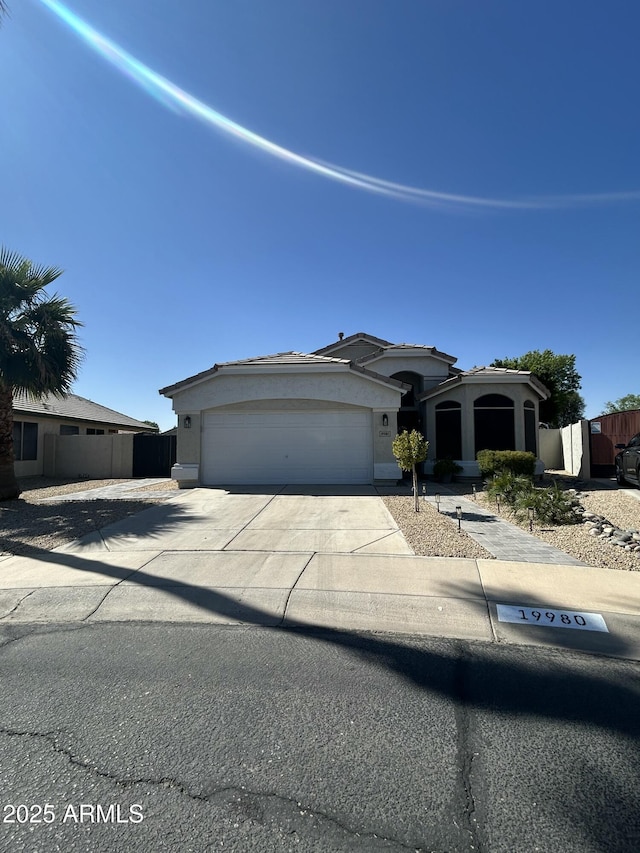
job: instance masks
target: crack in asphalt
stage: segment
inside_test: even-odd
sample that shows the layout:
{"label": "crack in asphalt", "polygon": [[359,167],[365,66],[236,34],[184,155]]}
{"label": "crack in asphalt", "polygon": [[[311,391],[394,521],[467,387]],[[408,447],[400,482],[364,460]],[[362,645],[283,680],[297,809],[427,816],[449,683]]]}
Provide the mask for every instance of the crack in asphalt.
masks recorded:
{"label": "crack in asphalt", "polygon": [[[314,819],[322,823],[328,823],[350,837],[361,839],[363,843],[374,843],[391,844],[401,850],[408,850],[420,853],[427,848],[418,847],[414,844],[408,844],[398,839],[383,835],[372,830],[358,830],[321,810],[317,808],[307,806],[297,799],[270,792],[252,791],[243,786],[230,786],[212,791],[208,798],[224,799],[230,794],[234,796],[233,802],[226,805],[244,806],[246,801],[250,807],[258,807],[258,815],[246,814],[246,819],[257,819],[264,823],[268,818],[264,806],[273,801],[293,809],[295,818]],[[321,837],[325,837],[326,833],[320,831]],[[297,827],[290,832],[298,832]],[[370,846],[362,849],[370,850]]]}
{"label": "crack in asphalt", "polygon": [[457,642],[458,651],[455,669],[453,691],[458,701],[454,702],[454,711],[457,733],[457,761],[463,795],[464,814],[466,825],[465,830],[470,835],[472,849],[479,853],[483,853],[483,845],[479,835],[479,826],[475,816],[476,810],[476,802],[473,787],[472,777],[473,763],[478,754],[473,752],[470,746],[470,721],[468,711],[469,697],[467,687],[467,673],[469,662],[467,653],[463,645]]}
{"label": "crack in asphalt", "polygon": [[[330,824],[349,836],[370,842],[392,844],[400,850],[408,850],[419,853],[425,849],[370,830],[358,830],[319,809],[306,806],[300,800],[272,792],[254,791],[242,786],[225,786],[213,789],[205,794],[195,793],[177,779],[169,776],[123,779],[76,757],[71,750],[59,744],[60,733],[55,731],[40,732],[7,728],[0,728],[0,735],[12,738],[26,738],[43,741],[49,745],[55,753],[64,757],[71,765],[125,789],[146,785],[176,791],[192,800],[209,805],[218,804],[244,813],[244,820],[256,820],[264,824],[269,821],[267,805],[273,802],[293,810],[296,822],[301,818],[309,818]],[[298,832],[297,826],[291,832]]]}

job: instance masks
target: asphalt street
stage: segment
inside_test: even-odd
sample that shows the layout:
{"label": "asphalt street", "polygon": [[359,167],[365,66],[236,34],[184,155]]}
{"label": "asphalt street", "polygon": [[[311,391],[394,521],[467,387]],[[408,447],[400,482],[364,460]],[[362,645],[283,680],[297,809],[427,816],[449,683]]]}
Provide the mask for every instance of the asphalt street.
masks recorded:
{"label": "asphalt street", "polygon": [[2,801],[1,851],[237,851],[414,851],[498,853],[636,853],[640,848],[640,663],[546,648],[400,635],[199,624],[22,624],[0,626],[0,777]]}

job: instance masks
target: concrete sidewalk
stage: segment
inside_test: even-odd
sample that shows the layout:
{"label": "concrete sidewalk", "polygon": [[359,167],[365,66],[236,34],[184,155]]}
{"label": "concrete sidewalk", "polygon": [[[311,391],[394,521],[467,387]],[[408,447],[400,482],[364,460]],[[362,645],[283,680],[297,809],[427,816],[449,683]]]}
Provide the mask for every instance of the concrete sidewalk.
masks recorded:
{"label": "concrete sidewalk", "polygon": [[[369,491],[339,496],[290,490],[228,493],[197,489],[177,493],[168,501],[54,551],[0,559],[0,628],[22,623],[181,622],[406,633],[491,642],[556,646],[640,660],[640,573],[613,571],[561,563],[414,557],[381,500]],[[595,621],[588,614],[600,614],[606,630],[592,630]]]}

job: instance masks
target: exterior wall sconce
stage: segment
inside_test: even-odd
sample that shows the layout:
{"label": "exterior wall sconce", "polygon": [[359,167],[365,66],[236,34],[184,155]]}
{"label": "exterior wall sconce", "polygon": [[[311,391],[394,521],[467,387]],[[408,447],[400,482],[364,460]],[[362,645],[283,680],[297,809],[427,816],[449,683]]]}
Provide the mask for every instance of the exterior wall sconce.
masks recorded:
{"label": "exterior wall sconce", "polygon": [[458,524],[458,531],[460,534],[461,530],[461,527],[462,509],[460,505],[458,505],[455,507]]}
{"label": "exterior wall sconce", "polygon": [[385,427],[387,427],[389,423],[388,415],[385,412],[382,417],[382,425]]}
{"label": "exterior wall sconce", "polygon": [[187,414],[184,418],[183,423],[185,429],[190,429],[191,427],[191,416]]}

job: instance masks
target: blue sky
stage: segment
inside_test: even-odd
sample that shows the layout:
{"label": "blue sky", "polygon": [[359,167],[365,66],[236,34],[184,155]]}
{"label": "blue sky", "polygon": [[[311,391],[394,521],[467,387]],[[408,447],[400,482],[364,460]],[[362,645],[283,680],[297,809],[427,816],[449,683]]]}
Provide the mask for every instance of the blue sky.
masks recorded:
{"label": "blue sky", "polygon": [[[638,372],[640,233],[640,116],[638,108],[640,4],[635,0],[541,0],[533,5],[504,0],[308,0],[209,0],[75,0],[57,11],[42,0],[10,0],[10,15],[0,30],[1,197],[0,242],[37,262],[64,268],[57,289],[77,306],[86,356],[74,391],[133,417],[175,425],[171,405],[157,390],[219,362],[285,350],[311,351],[359,330],[396,342],[427,343],[456,356],[461,369],[539,348],[575,354],[589,417],[599,414],[605,401],[640,391]],[[456,197],[444,198],[387,188],[375,180]],[[109,41],[83,39],[81,25],[66,8]]]}

